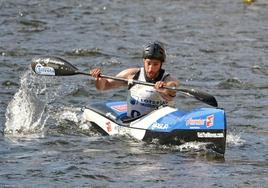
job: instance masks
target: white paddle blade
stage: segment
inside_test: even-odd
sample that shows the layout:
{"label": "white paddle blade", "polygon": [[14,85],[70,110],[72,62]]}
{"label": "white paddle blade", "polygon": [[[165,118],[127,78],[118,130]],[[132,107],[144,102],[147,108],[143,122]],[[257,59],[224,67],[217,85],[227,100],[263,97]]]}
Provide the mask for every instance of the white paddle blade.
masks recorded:
{"label": "white paddle blade", "polygon": [[50,76],[64,76],[73,75],[77,74],[78,69],[64,59],[57,57],[50,56],[46,57],[37,57],[32,59],[31,67],[36,74]]}

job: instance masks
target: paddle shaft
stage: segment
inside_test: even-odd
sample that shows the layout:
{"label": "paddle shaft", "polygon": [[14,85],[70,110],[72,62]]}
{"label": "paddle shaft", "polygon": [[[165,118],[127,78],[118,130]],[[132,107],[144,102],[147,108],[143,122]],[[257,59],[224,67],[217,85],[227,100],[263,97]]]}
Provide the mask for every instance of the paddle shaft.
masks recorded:
{"label": "paddle shaft", "polygon": [[[152,83],[146,82],[130,79],[126,79],[118,77],[111,76],[105,75],[103,75],[103,74],[99,76],[102,78],[103,78],[115,80],[125,82],[129,84],[137,84],[149,86],[154,86],[154,84]],[[171,87],[163,86],[164,89],[175,90],[175,91],[186,92],[185,89],[179,89],[175,87]],[[83,72],[77,71],[76,70],[75,74],[79,74],[84,75],[92,76],[91,74]]]}
{"label": "paddle shaft", "polygon": [[[164,89],[174,90],[182,93],[188,96],[190,96],[194,97],[200,101],[201,101],[212,106],[217,107],[218,105],[216,99],[211,95],[207,93],[203,92],[194,89],[190,89],[171,87],[163,86]],[[138,84],[150,86],[154,86],[154,84],[152,83],[136,80],[130,79],[126,79],[118,77],[104,75],[100,75],[101,78],[111,79],[119,81],[127,82],[129,84]],[[83,72],[77,71],[75,71],[75,74],[80,74],[85,75],[92,76],[91,74]]]}

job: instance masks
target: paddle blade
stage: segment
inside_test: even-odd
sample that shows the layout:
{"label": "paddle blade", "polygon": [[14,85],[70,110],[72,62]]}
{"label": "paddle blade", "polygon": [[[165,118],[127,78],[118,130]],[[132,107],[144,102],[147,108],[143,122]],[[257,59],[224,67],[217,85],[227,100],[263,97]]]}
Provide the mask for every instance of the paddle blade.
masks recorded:
{"label": "paddle blade", "polygon": [[62,58],[49,56],[50,57],[36,57],[32,59],[31,67],[36,74],[50,76],[64,76],[73,75],[77,74],[78,70],[78,69],[68,62]]}
{"label": "paddle blade", "polygon": [[190,95],[203,102],[209,105],[216,107],[218,107],[218,105],[217,101],[214,96],[211,95],[202,91],[197,90],[193,89],[180,89],[178,90],[188,95]]}

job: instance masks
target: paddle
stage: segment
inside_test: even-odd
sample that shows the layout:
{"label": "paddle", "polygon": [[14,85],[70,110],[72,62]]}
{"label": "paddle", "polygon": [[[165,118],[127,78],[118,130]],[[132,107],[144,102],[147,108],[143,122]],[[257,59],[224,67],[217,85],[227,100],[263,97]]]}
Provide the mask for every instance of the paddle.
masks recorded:
{"label": "paddle", "polygon": [[[89,73],[81,72],[74,66],[70,63],[62,58],[50,56],[46,56],[42,57],[37,57],[32,59],[31,67],[36,74],[50,76],[67,76],[76,75],[78,74],[91,76]],[[217,107],[218,105],[216,100],[215,97],[207,93],[198,90],[192,89],[181,88],[171,87],[163,87],[166,89],[175,90],[179,92],[183,93],[189,96],[195,97],[196,99],[205,103],[212,106]],[[145,82],[136,80],[128,79],[104,75],[100,75],[100,77],[110,79],[121,81],[129,83],[142,84],[140,85],[154,86],[154,84],[152,83]]]}

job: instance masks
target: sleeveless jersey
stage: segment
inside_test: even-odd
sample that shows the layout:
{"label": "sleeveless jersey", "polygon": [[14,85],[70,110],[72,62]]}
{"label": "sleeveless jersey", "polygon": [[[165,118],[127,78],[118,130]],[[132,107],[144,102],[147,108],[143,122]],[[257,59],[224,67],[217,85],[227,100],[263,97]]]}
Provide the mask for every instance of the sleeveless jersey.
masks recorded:
{"label": "sleeveless jersey", "polygon": [[[135,84],[131,86],[130,85],[128,93],[127,102],[128,107],[127,116],[132,118],[144,115],[156,109],[161,106],[166,105],[172,105],[172,101],[169,102],[164,99],[160,94],[160,93],[156,91],[154,87],[139,84]],[[136,80],[142,81],[146,81],[146,78],[144,68],[140,68],[140,71],[135,75],[133,79]],[[165,74],[165,70],[161,69],[159,77],[153,82],[162,81],[167,77],[169,76],[169,74]]]}

